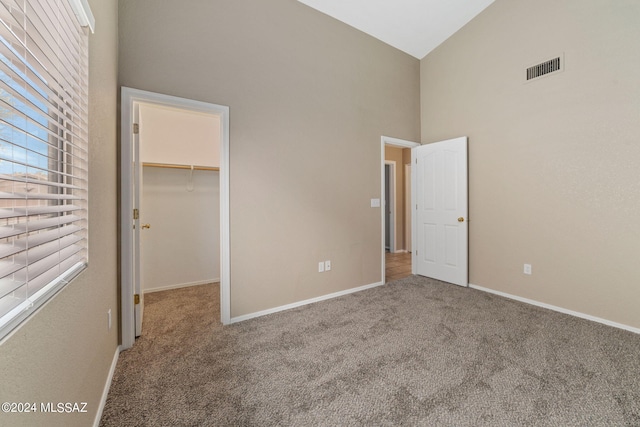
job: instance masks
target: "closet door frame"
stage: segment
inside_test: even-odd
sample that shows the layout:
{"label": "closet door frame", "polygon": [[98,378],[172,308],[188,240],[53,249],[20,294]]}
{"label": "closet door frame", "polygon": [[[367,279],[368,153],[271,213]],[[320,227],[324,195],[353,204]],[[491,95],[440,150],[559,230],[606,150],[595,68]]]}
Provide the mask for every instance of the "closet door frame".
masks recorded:
{"label": "closet door frame", "polygon": [[134,266],[132,230],[135,222],[133,213],[134,169],[132,154],[134,137],[135,112],[137,103],[152,104],[217,115],[220,119],[220,261],[220,302],[221,322],[226,325],[230,323],[230,249],[229,226],[229,107],[125,87],[122,87],[121,96],[121,200],[120,218],[121,232],[120,252],[121,264],[121,315],[120,319],[121,339],[121,351],[133,346],[135,339]]}

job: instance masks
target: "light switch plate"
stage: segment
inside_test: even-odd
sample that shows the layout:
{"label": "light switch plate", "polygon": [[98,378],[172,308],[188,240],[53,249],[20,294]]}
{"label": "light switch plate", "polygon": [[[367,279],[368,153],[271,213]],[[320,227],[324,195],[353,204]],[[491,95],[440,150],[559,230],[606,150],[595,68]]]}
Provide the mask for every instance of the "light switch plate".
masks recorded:
{"label": "light switch plate", "polygon": [[378,198],[372,198],[371,201],[371,207],[374,208],[379,208],[381,205],[381,200]]}

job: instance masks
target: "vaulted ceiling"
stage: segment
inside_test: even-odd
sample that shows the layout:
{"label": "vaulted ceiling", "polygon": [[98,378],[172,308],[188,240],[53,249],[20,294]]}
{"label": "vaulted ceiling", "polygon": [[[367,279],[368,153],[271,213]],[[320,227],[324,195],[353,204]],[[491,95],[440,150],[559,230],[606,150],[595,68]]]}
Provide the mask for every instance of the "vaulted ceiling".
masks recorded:
{"label": "vaulted ceiling", "polygon": [[366,33],[417,58],[421,59],[443,42],[491,4],[495,0],[297,0]]}

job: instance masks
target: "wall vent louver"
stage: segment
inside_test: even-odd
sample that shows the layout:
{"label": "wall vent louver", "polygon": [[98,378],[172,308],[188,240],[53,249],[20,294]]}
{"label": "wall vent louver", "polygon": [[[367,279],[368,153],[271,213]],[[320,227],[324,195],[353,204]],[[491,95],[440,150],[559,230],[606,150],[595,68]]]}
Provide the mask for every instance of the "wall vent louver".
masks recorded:
{"label": "wall vent louver", "polygon": [[558,71],[562,71],[564,61],[562,56],[558,56],[558,57],[530,67],[526,69],[526,82],[549,74]]}

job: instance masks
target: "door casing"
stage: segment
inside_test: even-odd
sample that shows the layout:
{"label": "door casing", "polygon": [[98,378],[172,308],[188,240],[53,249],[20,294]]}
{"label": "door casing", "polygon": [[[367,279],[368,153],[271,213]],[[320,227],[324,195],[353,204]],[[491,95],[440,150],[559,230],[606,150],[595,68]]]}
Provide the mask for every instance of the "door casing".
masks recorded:
{"label": "door casing", "polygon": [[404,167],[405,184],[404,188],[405,206],[405,244],[404,250],[409,253],[412,253],[412,212],[411,205],[412,207],[411,194],[412,183],[411,180],[411,164],[405,164]]}
{"label": "door casing", "polygon": [[135,341],[134,290],[134,263],[133,251],[135,250],[132,232],[134,224],[133,213],[133,197],[134,171],[132,154],[133,146],[133,132],[135,105],[140,103],[160,105],[216,115],[220,117],[220,251],[221,258],[220,285],[221,323],[230,324],[230,272],[229,199],[229,107],[125,87],[121,89],[121,125],[120,218],[121,305],[120,310],[121,351],[130,348]]}
{"label": "door casing", "polygon": [[[385,210],[385,250],[386,248],[386,240],[387,228],[389,232],[389,251],[392,253],[396,252],[396,190],[396,161],[385,160],[385,183],[384,202],[382,206],[389,211],[388,221]],[[389,175],[387,180],[386,174],[387,172],[387,166]],[[389,195],[388,200],[387,199],[387,194]]]}

